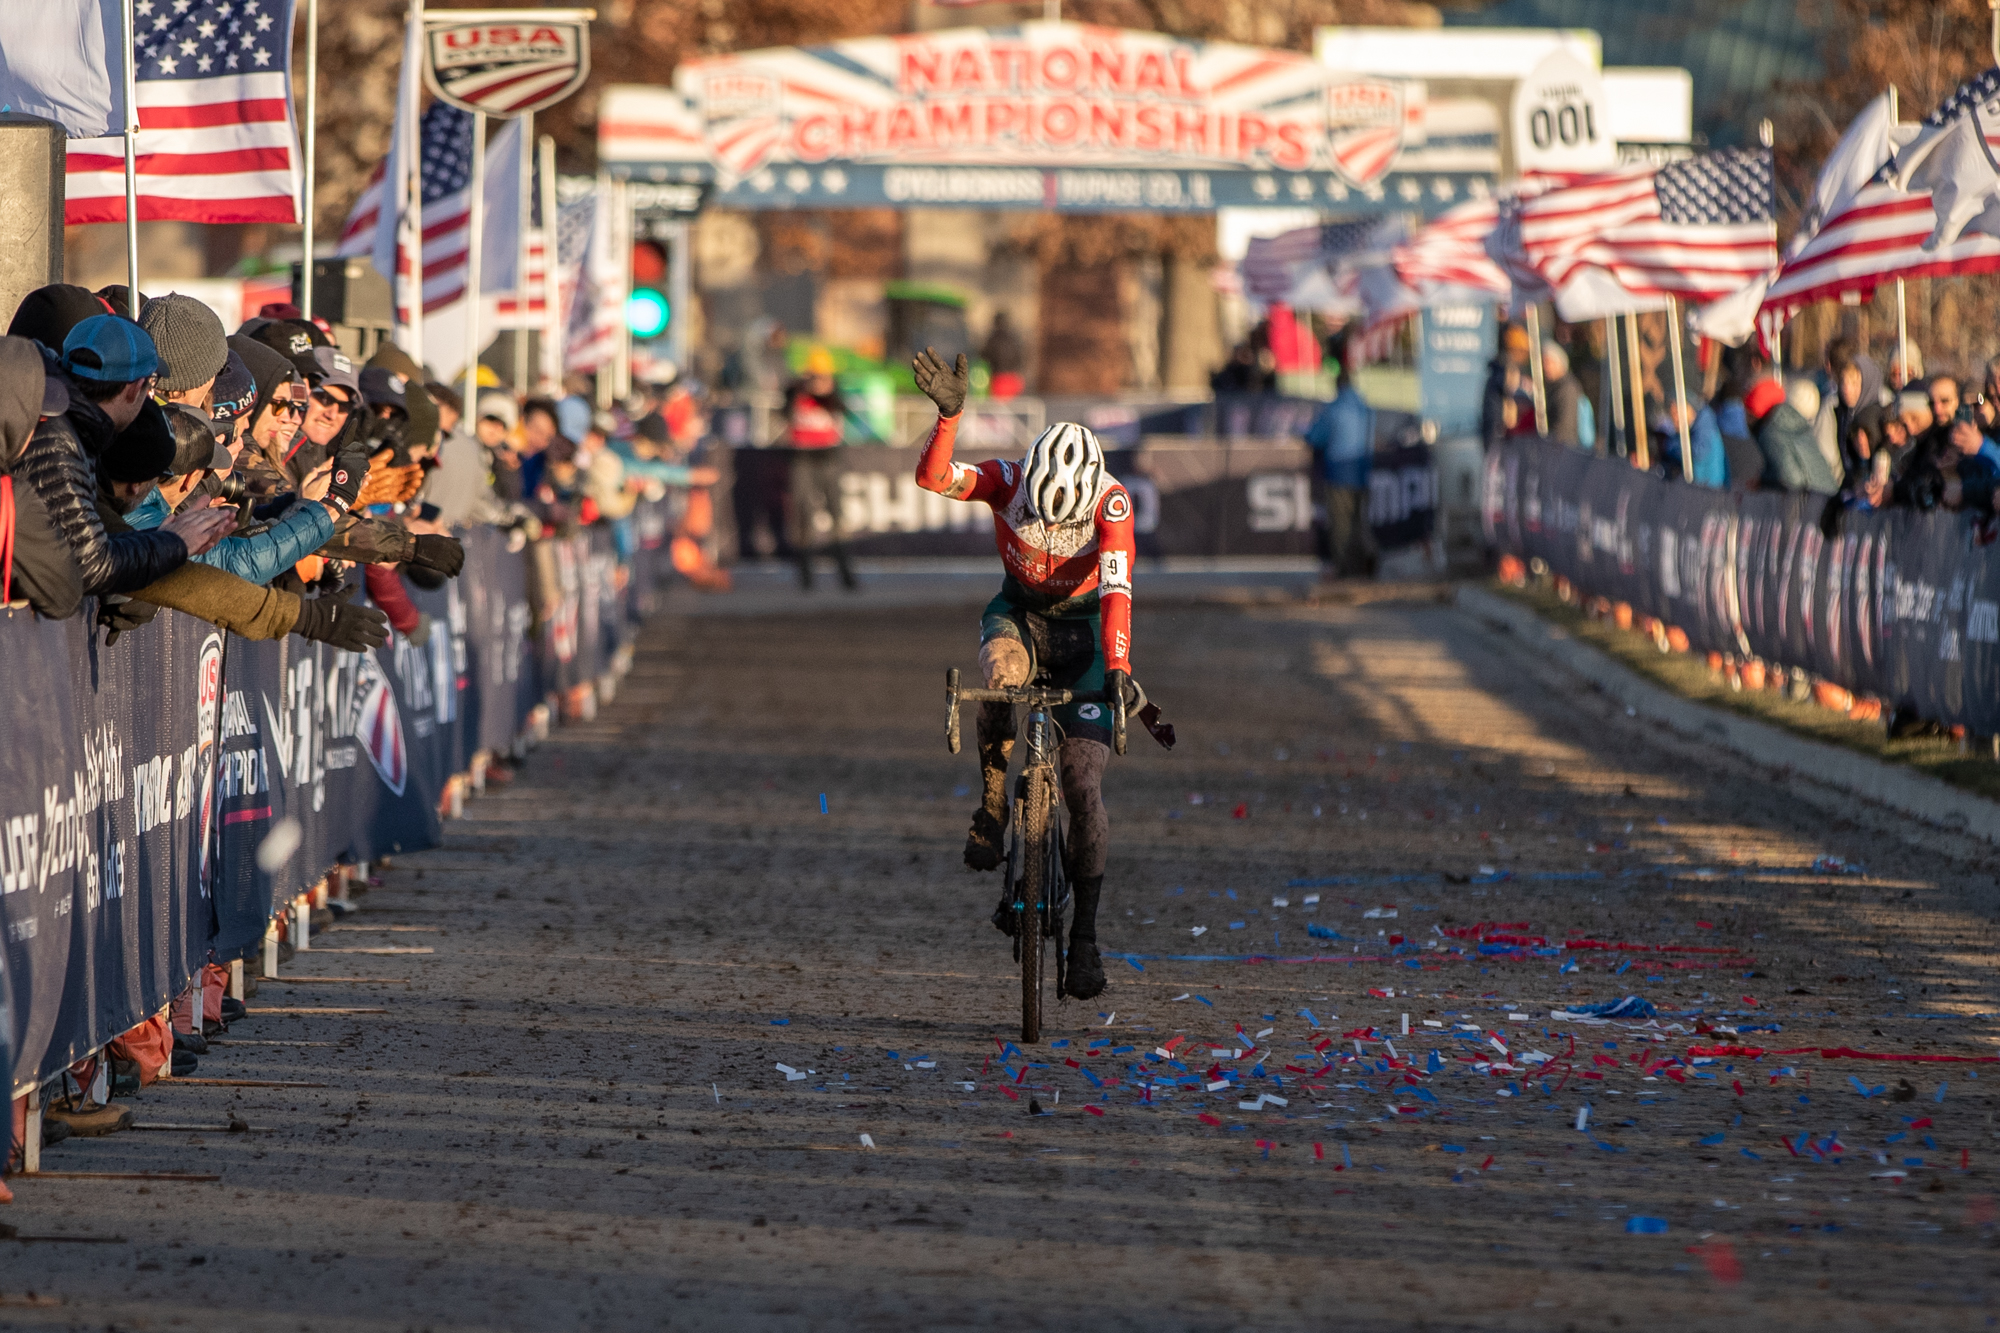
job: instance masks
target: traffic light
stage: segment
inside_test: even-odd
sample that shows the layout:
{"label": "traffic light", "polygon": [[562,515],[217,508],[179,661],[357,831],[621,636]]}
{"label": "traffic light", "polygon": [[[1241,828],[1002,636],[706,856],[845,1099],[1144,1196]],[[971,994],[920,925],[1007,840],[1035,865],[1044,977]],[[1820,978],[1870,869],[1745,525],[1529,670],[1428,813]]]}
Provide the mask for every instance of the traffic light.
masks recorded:
{"label": "traffic light", "polygon": [[635,339],[643,341],[657,338],[665,334],[671,321],[672,311],[667,293],[668,269],[666,252],[660,242],[638,241],[633,246],[631,267],[632,286],[626,307],[626,319],[629,331]]}

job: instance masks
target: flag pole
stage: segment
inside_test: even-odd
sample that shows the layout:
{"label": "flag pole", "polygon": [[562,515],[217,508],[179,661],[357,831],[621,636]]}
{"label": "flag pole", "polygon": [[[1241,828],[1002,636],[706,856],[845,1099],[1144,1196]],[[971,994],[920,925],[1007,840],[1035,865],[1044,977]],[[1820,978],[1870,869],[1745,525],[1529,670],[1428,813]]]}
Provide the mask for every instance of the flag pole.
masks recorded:
{"label": "flag pole", "polygon": [[[1606,374],[1603,378],[1608,400],[1608,418],[1617,439],[1624,445],[1626,454],[1630,454],[1630,441],[1627,435],[1623,393],[1619,383],[1620,378],[1618,340],[1615,316],[1607,315],[1605,321]],[[1607,435],[1606,455],[1610,454],[1609,441],[1613,435]]]}
{"label": "flag pole", "polygon": [[474,112],[472,123],[472,157],[468,191],[468,235],[465,288],[466,355],[464,401],[469,404],[476,403],[480,344],[480,309],[482,298],[482,261],[484,218],[483,187],[484,183],[486,115],[482,112]]}
{"label": "flag pole", "polygon": [[[405,176],[407,231],[413,251],[409,261],[415,294],[410,299],[410,317],[406,333],[408,354],[421,368],[425,362],[423,336],[425,267],[422,216],[422,160],[423,138],[418,114],[421,103],[421,80],[414,72],[409,79],[409,99],[405,109],[402,169]],[[414,57],[420,61],[428,61],[428,46],[425,35],[424,0],[410,0],[409,20],[411,36],[406,42],[406,61],[411,55],[410,43],[414,43]]]}
{"label": "flag pole", "polygon": [[128,276],[128,312],[135,321],[139,318],[140,275],[138,245],[137,139],[139,120],[136,104],[136,56],[134,0],[120,0],[123,45],[124,171],[126,213]]}
{"label": "flag pole", "polygon": [[1643,370],[1640,356],[1637,312],[1627,314],[1627,369],[1630,381],[1633,449],[1632,465],[1642,470],[1650,468],[1648,433],[1644,413],[1643,384]]}
{"label": "flag pole", "polygon": [[1543,364],[1543,344],[1540,326],[1538,304],[1530,303],[1526,310],[1526,322],[1531,345],[1531,372],[1533,397],[1536,414],[1536,433],[1546,439],[1550,434],[1547,418],[1546,388]]}
{"label": "flag pole", "polygon": [[544,311],[543,377],[545,391],[560,392],[564,368],[566,330],[560,305],[559,265],[560,261],[555,144],[552,136],[541,135],[538,144],[541,172],[540,195],[544,251],[544,263],[541,283]]}
{"label": "flag pole", "polygon": [[1669,295],[1667,312],[1668,322],[1668,344],[1674,381],[1674,396],[1677,410],[1675,416],[1679,437],[1684,481],[1693,481],[1693,465],[1691,451],[1691,435],[1684,369],[1684,354],[1682,346],[1680,312],[1677,299]]}
{"label": "flag pole", "polygon": [[[533,382],[529,364],[530,325],[528,320],[531,302],[528,277],[529,235],[532,219],[534,140],[533,132],[534,116],[530,111],[523,115],[517,158],[518,183],[517,200],[517,247],[514,290],[516,313],[513,363],[516,386],[525,393]],[[544,247],[545,261],[547,249],[545,240]]]}
{"label": "flag pole", "polygon": [[314,307],[314,284],[316,137],[317,24],[318,0],[307,0],[305,119],[303,150],[302,211],[302,257],[300,291],[302,312],[309,321]]}
{"label": "flag pole", "polygon": [[[1907,377],[1909,373],[1906,280],[1898,275],[1896,283],[1897,325],[1897,362],[1901,374]],[[1889,118],[1892,134],[1899,121],[1898,90],[1895,84],[1891,83],[1887,90]],[[1995,22],[2000,25],[2000,10],[1996,10]]]}

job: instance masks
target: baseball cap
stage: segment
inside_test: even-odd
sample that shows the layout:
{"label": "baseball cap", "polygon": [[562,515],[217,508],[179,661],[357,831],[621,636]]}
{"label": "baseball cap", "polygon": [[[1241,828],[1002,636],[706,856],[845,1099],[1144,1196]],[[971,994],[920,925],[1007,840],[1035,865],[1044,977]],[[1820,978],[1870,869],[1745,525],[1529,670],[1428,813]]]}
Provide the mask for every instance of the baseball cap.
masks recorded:
{"label": "baseball cap", "polygon": [[458,390],[440,381],[430,380],[425,383],[424,388],[427,395],[440,407],[447,407],[455,413],[463,415],[463,399]]}
{"label": "baseball cap", "polygon": [[70,330],[63,343],[62,367],[77,378],[116,383],[128,383],[153,375],[159,369],[159,358],[153,340],[138,324],[124,316],[105,314],[85,319]]}
{"label": "baseball cap", "polygon": [[176,477],[204,469],[226,470],[232,466],[231,455],[217,438],[226,429],[207,414],[187,404],[165,404],[163,409],[174,438],[176,451],[169,470]]}
{"label": "baseball cap", "polygon": [[157,480],[170,474],[177,450],[175,434],[161,406],[148,397],[133,421],[117,434],[98,461],[99,473],[111,481],[129,484]]}
{"label": "baseball cap", "polygon": [[1744,400],[1746,416],[1753,423],[1759,421],[1778,405],[1786,401],[1785,385],[1774,379],[1765,378],[1759,381],[1746,393]]}
{"label": "baseball cap", "polygon": [[104,300],[85,288],[72,284],[50,284],[29,292],[20,302],[6,331],[10,335],[34,339],[52,350],[60,350],[68,333],[78,324],[91,317],[108,313],[109,308]]}
{"label": "baseball cap", "polygon": [[323,374],[313,355],[314,349],[324,343],[324,339],[315,328],[302,322],[286,320],[266,323],[248,335],[290,359],[302,376],[313,377]]}
{"label": "baseball cap", "polygon": [[383,366],[369,365],[360,372],[361,393],[370,407],[389,406],[408,414],[407,396],[408,378]]}
{"label": "baseball cap", "polygon": [[229,423],[252,412],[259,400],[255,379],[240,354],[232,348],[222,371],[218,373],[211,391],[212,416],[220,423]]}
{"label": "baseball cap", "polygon": [[311,373],[320,379],[324,384],[347,389],[358,398],[362,396],[362,386],[352,361],[345,353],[336,348],[326,347],[315,347],[311,354],[314,369]]}
{"label": "baseball cap", "polygon": [[193,389],[215,377],[227,360],[226,336],[220,318],[206,305],[190,295],[171,293],[149,300],[141,311],[139,323],[153,340],[161,359],[160,390],[170,393]]}

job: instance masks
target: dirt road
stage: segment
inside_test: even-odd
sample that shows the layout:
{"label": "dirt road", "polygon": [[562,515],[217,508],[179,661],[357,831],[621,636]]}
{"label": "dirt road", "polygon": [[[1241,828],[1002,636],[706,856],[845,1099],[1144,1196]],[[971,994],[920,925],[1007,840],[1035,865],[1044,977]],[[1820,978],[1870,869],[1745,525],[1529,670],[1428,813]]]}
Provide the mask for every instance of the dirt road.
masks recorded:
{"label": "dirt road", "polygon": [[[1181,730],[1172,755],[1138,738],[1106,782],[1115,830],[1103,929],[1113,987],[1101,1002],[1060,1009],[1043,1046],[1010,1050],[1019,1014],[1006,943],[986,922],[996,885],[959,865],[975,760],[943,749],[941,670],[973,663],[971,606],[668,619],[651,626],[623,694],[592,723],[562,730],[429,853],[400,860],[354,918],[268,983],[200,1073],[325,1087],[164,1086],[139,1099],[139,1123],[200,1126],[60,1145],[49,1170],[217,1172],[219,1183],[23,1180],[4,1220],[25,1235],[124,1237],[124,1243],[0,1247],[0,1323],[12,1327],[372,1330],[746,1328],[1989,1328],[1995,1319],[1998,1063],[1877,1063],[1818,1052],[1994,1055],[1994,853],[1655,733],[1447,607],[1172,604],[1142,599],[1135,660]],[[1631,995],[1658,1010],[1649,1021],[1550,1019]]]}

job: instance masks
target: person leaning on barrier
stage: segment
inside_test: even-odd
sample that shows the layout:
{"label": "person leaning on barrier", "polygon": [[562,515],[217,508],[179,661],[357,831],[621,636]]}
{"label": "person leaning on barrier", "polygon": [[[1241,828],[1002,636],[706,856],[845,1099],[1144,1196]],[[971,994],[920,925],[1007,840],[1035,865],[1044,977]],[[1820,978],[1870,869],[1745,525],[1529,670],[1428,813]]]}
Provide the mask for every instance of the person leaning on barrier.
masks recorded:
{"label": "person leaning on barrier", "polygon": [[[262,403],[249,428],[249,439],[237,458],[237,469],[253,495],[266,502],[299,491],[313,471],[306,461],[317,458],[329,459],[359,438],[353,421],[336,407],[346,396],[359,399],[359,381],[350,363],[344,372],[332,354],[322,359],[309,350],[291,357],[270,346],[267,339],[244,338],[240,333],[229,341],[255,375],[261,391],[269,383],[274,397]],[[363,563],[407,563],[451,578],[463,568],[463,546],[449,535],[414,534],[398,524],[361,512],[348,512],[335,523],[335,535],[315,552],[325,558]],[[321,413],[314,441],[307,433],[298,398],[277,396],[278,384],[289,384],[307,360],[320,368],[320,390],[326,401],[313,401]],[[294,332],[270,335],[294,340],[304,336]],[[282,370],[274,361],[288,363]]]}
{"label": "person leaning on barrier", "polygon": [[[337,518],[353,505],[365,475],[365,460],[357,454],[347,458],[357,473],[326,468],[307,481],[303,494],[288,502],[273,521],[253,523],[253,531],[228,537],[194,559],[259,585],[268,584],[330,538]],[[204,413],[183,404],[167,404],[163,410],[176,439],[176,452],[169,479],[162,481],[125,517],[134,530],[150,530],[201,497],[222,500],[221,479],[230,473],[234,461],[220,440],[224,428]]]}
{"label": "person leaning on barrier", "polygon": [[45,375],[59,380],[69,399],[66,410],[43,419],[21,458],[20,468],[48,511],[51,522],[75,552],[87,595],[125,594],[151,584],[214,544],[234,525],[231,512],[198,512],[176,517],[151,533],[107,532],[98,512],[98,461],[149,404],[148,390],[157,367],[157,355],[146,332],[123,316],[99,315],[84,319],[66,334],[60,359],[43,349]]}
{"label": "person leaning on barrier", "polygon": [[141,309],[139,322],[152,339],[160,358],[160,375],[155,391],[163,402],[177,402],[204,408],[217,377],[227,365],[229,350],[221,320],[209,307],[193,297],[175,292],[151,299]]}
{"label": "person leaning on barrier", "polygon": [[[191,562],[132,594],[129,600],[106,605],[100,619],[116,636],[150,621],[161,607],[178,610],[250,640],[273,639],[292,632],[349,651],[361,651],[387,641],[387,616],[374,608],[349,604],[352,593],[309,601],[284,590],[259,586],[221,569]],[[97,513],[108,532],[129,531],[125,517],[162,484],[179,485],[175,467],[184,454],[164,408],[148,402],[132,428],[122,433],[102,459]],[[191,512],[206,513],[212,497],[202,493],[189,499]],[[342,478],[336,466],[335,489],[358,490],[358,478]],[[214,438],[211,434],[209,463],[213,463]],[[235,511],[220,510],[232,521]]]}
{"label": "person leaning on barrier", "polygon": [[84,594],[83,575],[70,544],[57,532],[38,493],[24,480],[18,485],[13,474],[42,415],[59,413],[67,407],[67,394],[60,381],[46,378],[40,351],[31,340],[0,336],[0,543],[5,543],[4,566],[0,566],[0,601],[25,600],[36,613],[50,619],[64,619],[79,611]]}
{"label": "person leaning on barrier", "polygon": [[1840,487],[1821,451],[1809,420],[1788,401],[1785,385],[1774,379],[1761,379],[1748,390],[1744,399],[1745,418],[1756,438],[1764,461],[1762,489],[1790,491],[1812,491],[1832,495]]}

